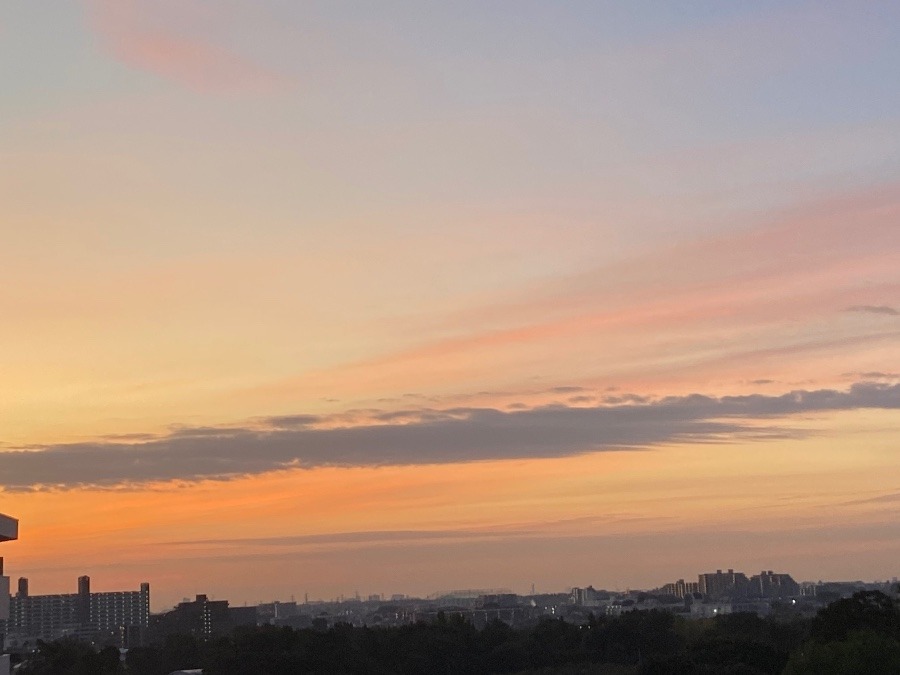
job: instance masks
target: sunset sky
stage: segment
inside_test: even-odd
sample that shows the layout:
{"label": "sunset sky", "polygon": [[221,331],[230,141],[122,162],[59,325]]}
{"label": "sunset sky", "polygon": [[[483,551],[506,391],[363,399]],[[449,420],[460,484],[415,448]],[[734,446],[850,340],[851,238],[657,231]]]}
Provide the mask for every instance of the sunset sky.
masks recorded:
{"label": "sunset sky", "polygon": [[500,587],[518,592],[654,586],[719,568],[783,571],[799,579],[883,579],[897,575],[900,534],[900,5],[894,2],[394,2],[262,0],[7,0],[0,15],[0,511],[20,519],[20,540],[1,545],[8,575],[30,577],[32,593],[73,592],[77,575],[90,574],[95,590],[128,590],[150,581],[155,611],[198,593],[244,602]]}

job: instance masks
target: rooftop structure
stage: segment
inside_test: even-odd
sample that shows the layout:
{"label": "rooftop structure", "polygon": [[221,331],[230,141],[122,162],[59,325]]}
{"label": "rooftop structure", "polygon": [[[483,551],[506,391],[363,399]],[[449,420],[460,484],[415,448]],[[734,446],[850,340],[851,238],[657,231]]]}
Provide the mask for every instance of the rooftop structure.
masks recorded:
{"label": "rooftop structure", "polygon": [[17,539],[18,535],[18,521],[15,519],[0,513],[0,542],[8,541]]}

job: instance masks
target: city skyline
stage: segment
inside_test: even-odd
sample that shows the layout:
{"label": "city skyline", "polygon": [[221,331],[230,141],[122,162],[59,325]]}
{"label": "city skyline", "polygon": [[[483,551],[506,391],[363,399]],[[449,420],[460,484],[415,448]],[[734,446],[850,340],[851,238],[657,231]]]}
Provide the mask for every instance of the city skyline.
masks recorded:
{"label": "city skyline", "polygon": [[[723,594],[722,588],[728,587],[731,594],[735,588],[735,578],[739,579],[738,594],[747,594],[747,589],[740,590],[741,579],[745,586],[749,583],[756,589],[754,597],[765,598],[766,588],[786,587],[785,597],[799,597],[807,593],[802,589],[833,585],[850,587],[857,586],[898,585],[897,576],[887,579],[839,579],[795,580],[788,571],[762,570],[756,574],[731,568],[711,570],[685,576],[689,579],[698,578],[694,583],[683,578],[663,583],[654,586],[619,589],[588,584],[581,587],[572,585],[559,589],[529,589],[525,592],[504,587],[494,588],[439,589],[428,594],[416,595],[394,592],[367,592],[356,589],[351,593],[330,597],[309,597],[308,593],[284,597],[235,602],[234,606],[257,606],[292,603],[299,605],[334,604],[359,602],[424,601],[447,601],[452,597],[469,598],[487,594],[515,596],[521,598],[554,595],[583,595],[586,590],[596,593],[614,593],[622,596],[644,593],[668,594],[680,598],[692,593],[708,601],[720,599]],[[178,604],[190,602],[192,597],[208,599],[212,601],[233,600],[199,592],[196,588],[170,604],[151,602],[151,583],[147,580],[138,583],[139,591],[93,587],[91,575],[86,574],[70,580],[70,587],[62,592],[45,593],[40,587],[32,586],[30,577],[10,578],[10,596],[14,598],[38,601],[63,597],[71,600],[72,607],[66,609],[74,616],[82,599],[96,596],[94,603],[100,606],[126,602],[141,602],[153,613],[165,613]],[[47,606],[57,613],[65,606],[57,603]],[[718,584],[715,591],[710,584]]]}
{"label": "city skyline", "polygon": [[0,18],[4,139],[0,183],[0,353],[0,511],[20,519],[19,539],[2,544],[8,576],[41,579],[41,587],[58,592],[86,569],[113,589],[149,579],[168,606],[197,590],[240,602],[297,595],[333,597],[358,590],[426,595],[440,588],[650,587],[677,569],[791,570],[796,579],[892,578],[900,548],[900,119],[898,7],[888,3],[776,3],[544,2],[422,4],[205,0],[77,0],[57,6],[14,0]]}
{"label": "city skyline", "polygon": [[[18,598],[71,597],[75,603],[84,592],[111,598],[126,595],[145,594],[154,601],[145,601],[152,613],[167,612],[180,603],[189,602],[191,597],[203,597],[213,601],[230,600],[237,606],[260,606],[273,603],[295,603],[299,605],[309,605],[367,601],[416,600],[436,600],[458,596],[473,597],[480,594],[511,594],[521,598],[550,595],[569,595],[587,589],[624,595],[639,593],[668,593],[679,598],[686,594],[695,593],[707,599],[715,599],[716,595],[707,588],[709,578],[735,575],[754,585],[771,584],[773,579],[780,584],[783,578],[795,585],[799,597],[802,588],[824,585],[897,585],[897,576],[881,579],[846,578],[842,579],[794,579],[789,571],[765,569],[758,572],[734,568],[705,569],[691,574],[669,571],[669,576],[655,585],[620,588],[606,586],[589,582],[580,586],[571,584],[558,588],[537,588],[533,583],[530,589],[478,586],[467,588],[447,588],[433,589],[430,593],[414,594],[399,592],[403,589],[366,589],[349,582],[352,591],[329,597],[311,597],[307,591],[293,591],[282,597],[259,598],[254,600],[218,597],[214,594],[202,593],[204,583],[199,580],[189,589],[163,589],[163,601],[156,601],[156,587],[152,596],[149,591],[151,584],[147,579],[130,585],[140,587],[140,591],[113,590],[105,585],[91,591],[92,578],[90,574],[82,574],[76,579],[70,579],[68,588],[47,590],[39,584],[33,585],[29,576],[9,576],[10,596]],[[237,598],[241,597],[241,589],[234,589]]]}

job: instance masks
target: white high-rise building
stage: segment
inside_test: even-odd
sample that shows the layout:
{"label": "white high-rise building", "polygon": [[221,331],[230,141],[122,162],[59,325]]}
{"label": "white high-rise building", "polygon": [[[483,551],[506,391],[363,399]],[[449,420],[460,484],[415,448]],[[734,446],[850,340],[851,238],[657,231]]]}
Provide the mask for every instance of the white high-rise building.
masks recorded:
{"label": "white high-rise building", "polygon": [[[9,577],[3,575],[3,560],[0,556],[0,622],[5,626],[9,616],[9,604],[10,594]],[[0,542],[15,540],[18,536],[18,521],[10,517],[0,514]],[[10,671],[9,655],[0,655],[0,675],[9,675]],[[2,644],[0,644],[0,650],[2,650]]]}

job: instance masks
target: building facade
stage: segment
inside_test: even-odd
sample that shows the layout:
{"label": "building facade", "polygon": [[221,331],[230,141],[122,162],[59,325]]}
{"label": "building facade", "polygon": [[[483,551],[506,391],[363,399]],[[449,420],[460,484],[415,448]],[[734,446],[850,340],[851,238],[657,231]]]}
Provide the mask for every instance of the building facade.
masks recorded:
{"label": "building facade", "polygon": [[780,574],[770,571],[762,571],[759,575],[755,575],[750,578],[750,593],[751,597],[769,598],[777,599],[793,597],[801,595],[800,585],[788,574]]}
{"label": "building facade", "polygon": [[732,569],[728,569],[726,573],[719,569],[714,573],[699,574],[698,585],[699,593],[710,599],[731,598],[745,598],[749,590],[749,580],[744,573],[736,572]]}
{"label": "building facade", "polygon": [[18,646],[42,640],[52,640],[67,636],[107,641],[126,646],[126,635],[136,635],[135,629],[146,629],[149,625],[150,588],[148,583],[142,583],[139,590],[127,591],[91,593],[89,576],[78,578],[78,589],[75,594],[29,595],[27,579],[20,579],[17,594],[11,598],[8,638],[11,644]]}
{"label": "building facade", "polygon": [[258,620],[257,607],[230,607],[228,600],[213,600],[204,594],[200,594],[192,601],[184,601],[167,613],[154,616],[151,634],[156,640],[160,640],[171,634],[190,634],[203,639],[229,634],[238,626],[255,626]]}
{"label": "building facade", "polygon": [[660,589],[663,594],[667,595],[671,595],[681,599],[700,592],[699,582],[686,582],[684,579],[680,579],[675,582],[666,584]]}
{"label": "building facade", "polygon": [[[10,606],[9,577],[4,575],[3,558],[0,556],[0,675],[10,675],[10,664],[8,655],[1,654],[5,639],[5,634],[7,629]],[[0,542],[12,541],[18,538],[18,521],[8,516],[0,514]]]}

